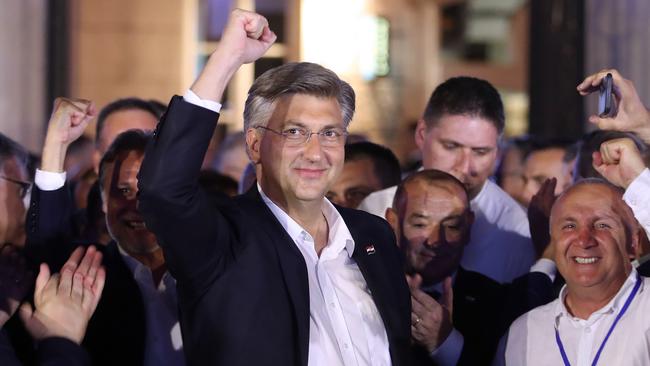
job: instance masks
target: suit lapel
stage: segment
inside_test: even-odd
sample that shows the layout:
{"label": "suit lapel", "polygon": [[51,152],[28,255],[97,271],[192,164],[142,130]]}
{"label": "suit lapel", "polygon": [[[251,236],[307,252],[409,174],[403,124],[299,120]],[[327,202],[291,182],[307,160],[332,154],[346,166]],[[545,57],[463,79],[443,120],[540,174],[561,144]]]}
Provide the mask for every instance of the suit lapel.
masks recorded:
{"label": "suit lapel", "polygon": [[394,346],[398,342],[394,342],[396,335],[392,332],[399,327],[400,310],[391,299],[395,296],[396,293],[392,287],[393,283],[386,273],[386,269],[383,263],[382,257],[393,253],[384,253],[382,250],[383,245],[377,245],[380,243],[371,241],[371,234],[362,229],[366,226],[361,222],[354,222],[352,215],[347,215],[345,210],[339,210],[355,242],[355,249],[352,257],[357,264],[365,280],[374,302],[383,321],[389,342],[390,348],[390,352],[392,356],[394,365],[400,365],[399,352]]}
{"label": "suit lapel", "polygon": [[298,327],[297,331],[298,339],[300,364],[307,365],[308,360],[309,330],[309,286],[306,265],[303,257],[291,238],[261,198],[256,186],[252,187],[245,195],[246,203],[250,207],[246,211],[257,219],[254,220],[258,230],[266,232],[270,242],[274,245],[292,304]]}

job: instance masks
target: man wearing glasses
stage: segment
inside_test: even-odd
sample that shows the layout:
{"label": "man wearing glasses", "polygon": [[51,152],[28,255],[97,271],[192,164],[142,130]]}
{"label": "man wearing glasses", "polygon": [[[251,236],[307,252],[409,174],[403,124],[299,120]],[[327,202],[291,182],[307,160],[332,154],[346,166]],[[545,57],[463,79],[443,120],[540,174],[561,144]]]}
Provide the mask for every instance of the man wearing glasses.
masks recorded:
{"label": "man wearing glasses", "polygon": [[408,365],[410,334],[410,299],[394,237],[389,226],[382,220],[371,215],[334,206],[323,197],[342,169],[346,131],[354,111],[354,93],[351,87],[329,70],[312,63],[290,63],[271,70],[259,77],[250,88],[244,111],[244,128],[248,153],[256,168],[258,183],[245,195],[211,204],[197,184],[200,165],[218,119],[219,103],[226,85],[240,65],[257,60],[276,39],[262,16],[236,9],[232,14],[218,47],[189,91],[182,97],[174,97],[146,153],[139,175],[139,206],[148,227],[157,235],[171,272],[177,280],[182,329],[189,365]]}
{"label": "man wearing glasses", "polygon": [[24,148],[0,132],[0,247],[7,243],[19,247],[23,247],[25,240],[25,199],[31,187],[31,183],[27,182],[28,178],[27,166],[28,160],[28,154]]}

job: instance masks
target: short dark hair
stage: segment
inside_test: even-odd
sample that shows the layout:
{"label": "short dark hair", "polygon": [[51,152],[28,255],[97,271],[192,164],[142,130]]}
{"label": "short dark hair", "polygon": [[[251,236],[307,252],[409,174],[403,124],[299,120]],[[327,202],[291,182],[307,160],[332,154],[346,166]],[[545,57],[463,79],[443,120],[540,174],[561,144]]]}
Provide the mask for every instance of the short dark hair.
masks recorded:
{"label": "short dark hair", "polygon": [[532,142],[529,149],[525,153],[523,156],[524,161],[533,153],[544,150],[551,149],[559,149],[563,150],[566,154],[567,150],[573,145],[575,145],[575,141],[561,138],[543,138],[537,137],[532,139]]}
{"label": "short dark hair", "polygon": [[469,192],[463,183],[451,174],[435,169],[426,169],[414,173],[405,178],[398,186],[393,201],[392,208],[397,211],[400,216],[402,216],[403,205],[406,198],[406,187],[409,183],[417,181],[423,181],[432,184],[443,181],[445,182],[449,182],[458,186],[465,193],[468,207],[469,209],[470,199]]}
{"label": "short dark hair", "polygon": [[117,158],[125,152],[136,151],[144,153],[147,145],[152,140],[152,133],[143,131],[139,129],[132,129],[122,132],[117,136],[101,159],[99,170],[99,176],[98,180],[101,188],[103,188],[104,180],[106,172],[106,165],[115,162]]}
{"label": "short dark hair", "polygon": [[426,123],[428,127],[434,126],[437,122],[439,118],[445,115],[463,115],[476,116],[489,121],[494,125],[500,135],[503,132],[505,125],[504,107],[500,96],[497,90],[487,81],[472,77],[462,76],[448,79],[437,87],[432,94],[428,102],[422,117]]}
{"label": "short dark hair", "polygon": [[16,159],[20,167],[25,170],[26,174],[28,171],[28,166],[30,158],[28,153],[26,149],[18,143],[7,136],[1,133],[0,134],[0,172],[4,167],[4,165],[7,160],[14,158]]}
{"label": "short dark hair", "polygon": [[635,134],[631,132],[627,132],[612,130],[597,130],[583,135],[576,159],[574,174],[574,178],[598,178],[605,179],[593,167],[593,161],[592,156],[593,152],[599,151],[601,144],[607,141],[620,138],[630,138],[636,145],[645,161],[648,153],[648,146]]}
{"label": "short dark hair", "polygon": [[383,146],[369,142],[358,142],[345,145],[345,162],[355,161],[363,159],[368,159],[372,161],[373,165],[373,172],[379,179],[382,189],[397,185],[401,180],[401,171],[399,162],[397,158],[391,150]]}
{"label": "short dark hair", "polygon": [[164,111],[155,101],[148,101],[133,97],[129,97],[116,100],[106,105],[100,112],[97,119],[96,128],[95,143],[98,144],[102,132],[104,128],[106,119],[113,113],[128,110],[141,110],[149,113],[157,119],[159,119]]}

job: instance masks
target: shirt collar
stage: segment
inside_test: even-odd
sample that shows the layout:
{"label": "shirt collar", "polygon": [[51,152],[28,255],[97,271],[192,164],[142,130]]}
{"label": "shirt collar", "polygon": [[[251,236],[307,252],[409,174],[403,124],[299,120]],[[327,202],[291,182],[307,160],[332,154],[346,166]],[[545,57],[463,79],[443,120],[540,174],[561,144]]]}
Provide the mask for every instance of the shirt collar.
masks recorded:
{"label": "shirt collar", "polygon": [[[127,267],[132,274],[136,282],[149,285],[149,286],[154,287],[153,279],[153,275],[150,268],[144,265],[139,261],[128,254],[120,245],[116,243],[117,248],[123,259]],[[174,286],[176,282],[174,278],[170,274],[167,270],[163,275],[161,282],[160,280],[159,288],[166,288],[170,286]]]}
{"label": "shirt collar", "polygon": [[[599,317],[600,315],[608,313],[616,313],[620,310],[631,292],[637,280],[637,273],[636,269],[632,268],[631,272],[613,299],[606,305],[592,314],[587,321],[591,322],[594,319]],[[562,317],[574,318],[569,312],[564,302],[567,294],[567,285],[565,284],[562,288],[559,295],[559,300],[557,303],[555,310],[556,318],[556,323]]]}
{"label": "shirt collar", "polygon": [[[355,244],[351,234],[340,214],[331,202],[324,197],[322,200],[321,210],[329,226],[329,234],[327,246],[336,253],[338,253],[345,248],[349,257],[353,256]],[[300,237],[308,233],[300,225],[266,195],[258,183],[257,187],[263,201],[271,211],[290,237],[296,242],[302,238]]]}

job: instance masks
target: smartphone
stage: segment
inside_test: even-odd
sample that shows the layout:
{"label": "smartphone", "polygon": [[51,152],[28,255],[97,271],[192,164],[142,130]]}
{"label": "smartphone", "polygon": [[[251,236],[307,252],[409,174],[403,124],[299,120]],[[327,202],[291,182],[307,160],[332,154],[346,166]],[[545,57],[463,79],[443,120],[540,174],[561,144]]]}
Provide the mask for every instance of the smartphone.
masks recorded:
{"label": "smartphone", "polygon": [[613,88],[613,81],[612,76],[609,72],[602,80],[600,84],[599,97],[598,111],[598,115],[602,118],[606,117],[610,117],[614,115],[613,94],[612,90]]}

